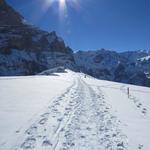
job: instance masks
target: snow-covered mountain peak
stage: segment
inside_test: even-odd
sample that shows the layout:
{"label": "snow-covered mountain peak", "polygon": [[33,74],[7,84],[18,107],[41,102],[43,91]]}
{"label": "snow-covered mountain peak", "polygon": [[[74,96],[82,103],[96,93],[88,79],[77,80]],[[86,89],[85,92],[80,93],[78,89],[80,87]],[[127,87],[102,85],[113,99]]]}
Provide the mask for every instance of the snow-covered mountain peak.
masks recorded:
{"label": "snow-covered mountain peak", "polygon": [[[130,51],[118,53],[118,52],[102,49],[101,50],[93,51],[80,51],[76,53],[75,54],[75,60],[80,70],[84,72],[100,79],[110,80],[115,81],[129,83],[147,86],[150,86],[150,80],[147,76],[150,72],[150,68],[149,55],[150,57],[149,51],[144,50],[142,51]],[[145,60],[146,61],[141,61],[141,60]]]}

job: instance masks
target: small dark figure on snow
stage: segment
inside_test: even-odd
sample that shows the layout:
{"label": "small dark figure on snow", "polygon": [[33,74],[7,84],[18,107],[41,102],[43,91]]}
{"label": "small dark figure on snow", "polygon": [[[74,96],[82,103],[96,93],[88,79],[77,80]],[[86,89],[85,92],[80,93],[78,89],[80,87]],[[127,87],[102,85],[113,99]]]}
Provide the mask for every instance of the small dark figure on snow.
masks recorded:
{"label": "small dark figure on snow", "polygon": [[128,86],[127,90],[128,98],[130,97],[130,90]]}

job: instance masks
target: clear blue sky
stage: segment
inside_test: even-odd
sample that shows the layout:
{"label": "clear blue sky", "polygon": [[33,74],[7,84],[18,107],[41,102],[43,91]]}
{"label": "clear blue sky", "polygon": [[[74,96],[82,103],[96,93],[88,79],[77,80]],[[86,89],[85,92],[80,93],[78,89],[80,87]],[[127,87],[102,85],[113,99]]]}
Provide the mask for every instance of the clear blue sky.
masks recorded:
{"label": "clear blue sky", "polygon": [[[58,6],[55,2],[47,11],[43,9],[44,1],[46,0],[7,0],[7,2],[22,14],[25,18],[27,20],[33,24],[45,30],[50,31],[55,30],[65,41],[65,43],[75,50],[94,50],[104,48],[119,51],[131,50],[144,49],[150,49],[150,0],[77,0],[79,6],[75,7],[70,3],[67,4],[67,15],[64,16],[64,18],[60,19]],[[70,0],[66,0],[69,2]]]}

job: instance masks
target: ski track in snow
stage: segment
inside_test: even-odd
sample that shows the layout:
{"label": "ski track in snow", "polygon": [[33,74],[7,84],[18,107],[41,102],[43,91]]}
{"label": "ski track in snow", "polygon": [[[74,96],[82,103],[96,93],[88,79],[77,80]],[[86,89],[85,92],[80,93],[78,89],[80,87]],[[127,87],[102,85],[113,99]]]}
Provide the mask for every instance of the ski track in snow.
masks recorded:
{"label": "ski track in snow", "polygon": [[54,101],[52,105],[47,108],[39,117],[25,132],[23,136],[19,139],[17,144],[12,147],[13,150],[123,150],[127,149],[128,144],[128,140],[126,136],[122,132],[119,128],[121,123],[117,117],[112,115],[111,111],[111,107],[105,102],[105,98],[103,93],[100,88],[97,87],[93,88],[87,84],[79,77],[74,81],[74,84],[69,88],[68,88],[66,92],[61,95]]}

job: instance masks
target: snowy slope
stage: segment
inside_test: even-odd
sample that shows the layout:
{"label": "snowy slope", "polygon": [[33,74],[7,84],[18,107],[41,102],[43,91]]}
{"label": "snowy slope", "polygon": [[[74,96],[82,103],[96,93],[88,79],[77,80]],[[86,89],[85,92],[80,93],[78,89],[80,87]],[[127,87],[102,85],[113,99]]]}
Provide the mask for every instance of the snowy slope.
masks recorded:
{"label": "snowy slope", "polygon": [[[149,141],[150,135],[149,129],[150,131],[150,88],[143,87],[117,83],[113,82],[98,80],[96,80],[93,78],[89,79],[83,79],[91,86],[97,88],[98,85],[98,87],[103,93],[105,98],[105,102],[110,105],[112,111],[115,116],[117,116],[121,122],[121,129],[126,136],[127,136],[128,144],[128,149],[134,150],[135,149],[140,149],[140,147],[142,147],[141,149],[148,150],[150,149],[150,145]],[[128,86],[130,89],[130,95],[128,99],[128,97],[127,90]]]}
{"label": "snowy slope", "polygon": [[[99,80],[81,73],[77,73],[67,70],[67,73],[56,73],[50,76],[46,76],[42,75],[26,77],[0,77],[0,133],[0,150],[52,150],[54,149],[59,150],[63,149],[72,150],[72,149],[79,150],[126,150],[124,149],[133,150],[141,149],[146,150],[150,150],[150,145],[149,141],[150,137],[150,103],[149,99],[150,95],[150,88],[117,83],[108,81]],[[130,89],[130,94],[128,98],[127,91],[128,86]]]}
{"label": "snowy slope", "polygon": [[65,91],[70,85],[73,81],[73,80],[70,74],[68,74],[64,73],[59,76],[53,75],[55,76],[44,76],[14,77],[1,77],[0,80],[0,134],[0,150],[4,149],[5,150],[11,148],[11,147],[18,138],[20,135],[20,131],[23,133],[30,125],[35,119],[38,114],[41,114],[42,109],[46,109],[48,104],[49,106],[53,101],[54,97],[55,97]]}

